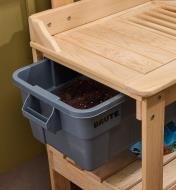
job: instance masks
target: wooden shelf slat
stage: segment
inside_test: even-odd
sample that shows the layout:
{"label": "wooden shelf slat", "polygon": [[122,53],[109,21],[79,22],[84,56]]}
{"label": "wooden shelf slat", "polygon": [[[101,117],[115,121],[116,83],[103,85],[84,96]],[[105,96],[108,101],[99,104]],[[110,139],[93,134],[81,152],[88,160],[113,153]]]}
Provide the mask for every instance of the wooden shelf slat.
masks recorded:
{"label": "wooden shelf slat", "polygon": [[[129,189],[131,188],[138,183],[142,181],[141,161],[137,160],[139,161],[134,162],[119,172],[107,179],[106,182],[109,183],[113,186],[115,186],[120,189]],[[174,159],[176,159],[176,153],[171,153],[173,154],[167,155],[164,158],[164,165],[166,165]]]}
{"label": "wooden shelf slat", "polygon": [[[121,155],[121,161],[118,159],[113,160],[112,163],[105,164],[105,165],[99,168],[94,171],[90,172],[82,170],[74,164],[66,159],[62,154],[51,146],[47,145],[48,153],[52,152],[52,159],[50,161],[55,171],[61,174],[68,179],[79,186],[84,189],[90,189],[96,186],[96,190],[141,190],[142,186],[141,160],[135,160],[132,156],[132,160],[127,156],[127,152]],[[164,190],[175,190],[176,182],[176,153],[171,153],[171,154],[164,156],[164,162],[163,160],[164,170]],[[126,163],[126,166],[118,171],[114,175],[114,169],[112,169],[112,166],[118,168],[119,163],[123,164],[121,163]],[[109,178],[110,172],[113,172]],[[116,160],[116,165],[115,163]],[[122,161],[123,158],[123,162]]]}
{"label": "wooden shelf slat", "polygon": [[126,167],[130,164],[131,164],[137,160],[137,157],[132,154],[127,150],[127,151],[122,152],[121,154],[117,156],[112,160],[111,161],[106,163],[102,166],[94,170],[94,171],[88,172],[86,172],[94,178],[101,182],[102,182],[117,172],[121,171],[122,169]]}
{"label": "wooden shelf slat", "polygon": [[[166,165],[165,165],[163,169],[164,169],[164,176],[163,181],[164,185],[163,190],[169,190],[173,188],[173,189],[176,187],[174,187],[176,183],[176,159],[174,159],[174,160],[170,162]],[[138,184],[129,190],[141,190],[142,188],[142,183],[140,183]]]}

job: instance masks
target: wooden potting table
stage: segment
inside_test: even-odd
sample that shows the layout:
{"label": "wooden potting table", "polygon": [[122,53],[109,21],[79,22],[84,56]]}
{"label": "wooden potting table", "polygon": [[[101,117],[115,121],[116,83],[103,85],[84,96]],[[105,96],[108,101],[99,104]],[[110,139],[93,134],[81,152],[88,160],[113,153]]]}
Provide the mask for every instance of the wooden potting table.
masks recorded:
{"label": "wooden potting table", "polygon": [[124,0],[83,0],[79,2],[72,2],[72,0],[53,0],[53,7],[59,6],[68,3],[68,5],[36,14],[30,17],[31,46],[33,49],[34,60],[36,61],[44,57],[48,58],[111,87],[127,95],[136,100],[136,118],[142,122],[142,166],[140,161],[132,157],[126,152],[117,158],[94,171],[90,172],[82,170],[72,161],[50,146],[47,146],[50,168],[52,187],[53,190],[70,190],[70,181],[85,190],[136,190],[140,189],[147,190],[176,189],[176,153],[168,155],[163,158],[164,122],[165,107],[170,104],[176,101],[176,1]]}

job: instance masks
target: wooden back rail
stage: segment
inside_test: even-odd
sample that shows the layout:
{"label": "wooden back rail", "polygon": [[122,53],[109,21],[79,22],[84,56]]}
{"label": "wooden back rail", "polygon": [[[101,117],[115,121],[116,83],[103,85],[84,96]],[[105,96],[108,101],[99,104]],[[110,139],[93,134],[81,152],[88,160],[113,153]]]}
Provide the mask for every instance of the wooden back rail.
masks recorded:
{"label": "wooden back rail", "polygon": [[52,10],[45,11],[40,14],[38,14],[36,19],[38,18],[43,21],[44,25],[48,28],[47,29],[51,36],[71,29],[88,23],[119,12],[136,6],[150,1],[148,0],[132,0],[134,1],[128,0],[124,1],[118,0],[83,0],[73,3],[69,4],[69,5],[57,8],[54,11]]}
{"label": "wooden back rail", "polygon": [[[48,10],[32,16],[29,19],[29,24],[34,26],[30,26],[30,30],[32,42],[36,42],[35,37],[38,36],[37,42],[40,40],[40,43],[50,48],[56,52],[60,51],[58,44],[53,40],[52,36],[83,25],[105,17],[122,11],[136,6],[151,1],[149,0],[132,0],[134,1],[128,0],[124,1],[118,0],[84,0],[76,2],[69,4],[69,2],[73,2],[72,0],[60,1],[52,1],[53,8],[63,4],[68,4],[67,6],[59,7],[53,10]],[[30,23],[33,22],[33,24]]]}
{"label": "wooden back rail", "polygon": [[51,0],[52,8],[55,8],[60,7],[64,5],[69,4],[74,2],[74,0]]}

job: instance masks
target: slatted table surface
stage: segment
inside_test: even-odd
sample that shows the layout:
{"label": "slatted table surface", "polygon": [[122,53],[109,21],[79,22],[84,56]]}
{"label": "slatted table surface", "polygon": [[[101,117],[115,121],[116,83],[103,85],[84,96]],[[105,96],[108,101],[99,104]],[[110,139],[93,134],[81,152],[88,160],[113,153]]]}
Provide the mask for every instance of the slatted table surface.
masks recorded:
{"label": "slatted table surface", "polygon": [[[59,47],[59,51],[54,51],[46,47],[41,46],[32,42],[31,45],[36,48],[42,50],[47,56],[57,60],[61,60],[66,63],[65,65],[74,69],[99,81],[125,93],[131,93],[131,96],[140,96],[144,97],[153,95],[170,86],[176,82],[176,77],[175,73],[176,65],[176,1],[158,1],[156,2],[148,2],[122,12],[112,15],[64,32],[60,31],[59,34],[56,29],[57,19],[52,25],[49,21],[50,17],[41,17],[42,22],[50,23],[46,26],[51,35],[55,45]],[[67,17],[67,21],[73,19],[71,16]]]}

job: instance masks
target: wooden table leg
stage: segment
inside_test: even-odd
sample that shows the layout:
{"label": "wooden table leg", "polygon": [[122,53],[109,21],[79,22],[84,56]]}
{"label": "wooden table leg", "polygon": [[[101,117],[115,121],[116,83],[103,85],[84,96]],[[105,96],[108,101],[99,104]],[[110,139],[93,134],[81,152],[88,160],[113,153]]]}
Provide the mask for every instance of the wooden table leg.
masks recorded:
{"label": "wooden table leg", "polygon": [[[49,150],[47,150],[48,156],[49,165],[50,175],[51,184],[52,190],[71,190],[71,182],[56,172],[55,171],[52,166],[52,158],[53,156],[51,151]],[[33,60],[34,62],[38,62],[39,60],[43,59],[43,54],[35,49],[32,49]]]}
{"label": "wooden table leg", "polygon": [[65,178],[61,175],[57,173],[57,172],[51,169],[50,168],[50,172],[51,182],[52,190],[71,190],[71,182]]}
{"label": "wooden table leg", "polygon": [[40,61],[38,60],[42,60],[44,58],[42,53],[33,48],[32,50],[32,54],[34,63]]}
{"label": "wooden table leg", "polygon": [[52,8],[60,7],[61,6],[72,3],[75,1],[73,0],[51,0]]}
{"label": "wooden table leg", "polygon": [[50,150],[47,150],[48,152],[49,169],[50,171],[50,177],[52,190],[69,190],[73,189],[71,187],[71,182],[61,175],[56,172],[53,168],[52,163],[53,158],[53,154]]}
{"label": "wooden table leg", "polygon": [[142,162],[143,184],[143,190],[162,190],[163,188],[163,152],[164,130],[164,119],[165,103],[165,99],[163,94],[161,94],[156,96],[143,100],[142,105],[142,142],[143,140],[142,147]]}
{"label": "wooden table leg", "polygon": [[[59,174],[53,169],[52,164],[52,152],[51,152],[48,150],[47,149],[48,155],[49,167],[50,173],[50,177],[52,190],[71,190],[71,182]],[[59,6],[60,6],[67,4],[72,3],[75,1],[73,0],[51,0],[52,4],[52,7],[55,8]],[[37,50],[33,48],[32,50],[33,60],[35,62],[39,61],[39,60],[43,59],[43,54]],[[32,34],[31,37],[32,39]]]}

